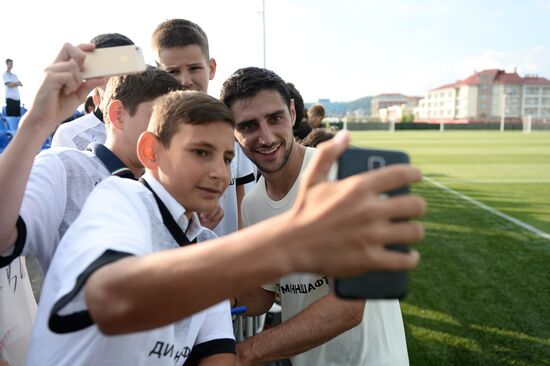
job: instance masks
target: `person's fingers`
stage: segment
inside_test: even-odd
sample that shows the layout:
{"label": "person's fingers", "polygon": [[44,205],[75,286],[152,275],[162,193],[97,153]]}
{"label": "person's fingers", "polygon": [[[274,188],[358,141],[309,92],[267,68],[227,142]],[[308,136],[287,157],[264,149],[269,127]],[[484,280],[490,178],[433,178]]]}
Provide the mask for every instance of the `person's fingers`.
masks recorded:
{"label": "person's fingers", "polygon": [[56,87],[58,91],[62,91],[63,95],[67,96],[76,91],[80,87],[80,83],[76,82],[72,73],[70,72],[57,72],[47,77],[57,85]]}
{"label": "person's fingers", "polygon": [[93,89],[104,84],[107,80],[107,78],[97,78],[95,79],[89,79],[82,83],[76,92],[76,95],[79,100],[84,100]]}
{"label": "person's fingers", "polygon": [[79,48],[74,46],[69,43],[65,43],[54,61],[54,64],[60,62],[68,61],[74,58],[78,65],[82,65],[84,61],[85,57],[84,51]]}
{"label": "person's fingers", "polygon": [[318,151],[313,158],[302,178],[303,183],[302,184],[304,188],[312,186],[322,181],[325,181],[332,165],[344,151],[348,146],[350,137],[348,131],[340,131],[334,138],[319,145],[318,147]]}
{"label": "person's fingers", "polygon": [[374,197],[369,200],[365,199],[363,209],[363,219],[367,221],[381,219],[388,219],[395,220],[415,218],[419,217],[425,214],[426,210],[426,203],[424,199],[418,196],[410,195],[401,195],[399,196],[392,197],[385,199],[381,199]]}
{"label": "person's fingers", "polygon": [[381,247],[374,249],[371,247],[365,247],[365,256],[367,259],[364,263],[364,270],[373,271],[378,271],[382,270],[389,271],[400,271],[409,270],[415,268],[418,264],[420,257],[419,253],[417,251],[413,250],[407,253],[398,252]]}
{"label": "person's fingers", "polygon": [[363,173],[346,178],[362,186],[361,189],[370,193],[382,193],[391,191],[411,184],[418,181],[422,178],[420,171],[416,168],[407,164],[397,164]]}
{"label": "person's fingers", "polygon": [[94,50],[96,46],[92,43],[84,43],[77,45],[78,48],[85,52],[89,52]]}
{"label": "person's fingers", "polygon": [[391,244],[412,244],[421,240],[424,238],[424,227],[420,223],[412,222],[395,222],[381,221],[371,225],[366,225],[363,230],[364,232],[364,240],[375,245],[374,243]]}
{"label": "person's fingers", "polygon": [[79,67],[74,59],[70,59],[70,60],[53,64],[46,68],[45,72],[51,76],[57,73],[70,73],[74,80],[75,88],[65,88],[64,90],[65,96],[68,93],[76,91],[82,82],[81,73]]}

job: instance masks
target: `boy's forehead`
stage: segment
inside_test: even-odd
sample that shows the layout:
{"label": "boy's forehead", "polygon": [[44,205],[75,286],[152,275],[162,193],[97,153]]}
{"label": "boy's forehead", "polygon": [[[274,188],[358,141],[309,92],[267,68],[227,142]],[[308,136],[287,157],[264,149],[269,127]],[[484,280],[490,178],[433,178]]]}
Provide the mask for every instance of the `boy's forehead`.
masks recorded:
{"label": "boy's forehead", "polygon": [[178,46],[166,48],[159,49],[156,54],[157,62],[160,66],[169,67],[181,66],[181,65],[194,63],[205,62],[207,61],[206,57],[199,46],[194,44],[192,45],[182,46]]}

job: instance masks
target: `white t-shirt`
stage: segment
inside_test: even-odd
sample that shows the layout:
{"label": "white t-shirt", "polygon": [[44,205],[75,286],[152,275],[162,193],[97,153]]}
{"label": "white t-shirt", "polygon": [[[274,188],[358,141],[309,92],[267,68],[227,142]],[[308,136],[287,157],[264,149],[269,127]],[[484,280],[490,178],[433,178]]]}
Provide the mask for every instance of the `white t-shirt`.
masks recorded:
{"label": "white t-shirt", "polygon": [[98,143],[103,144],[106,140],[106,129],[104,123],[96,116],[95,112],[80,117],[72,121],[60,125],[56,131],[52,139],[51,147],[64,147],[73,148],[79,150],[85,150],[90,143]]}
{"label": "white t-shirt", "polygon": [[[27,184],[20,212],[20,219],[24,224],[18,226],[18,237],[16,243],[0,256],[0,260],[4,260],[19,251],[21,255],[32,255],[37,257],[43,272],[46,273],[60,239],[78,215],[87,197],[97,184],[112,173],[110,172],[96,155],[88,151],[79,151],[72,149],[58,148],[43,151],[35,159]],[[115,155],[108,151],[121,168],[125,166]]]}
{"label": "white t-shirt", "polygon": [[254,168],[253,164],[245,155],[237,142],[235,142],[235,156],[231,163],[231,178],[230,183],[220,199],[220,204],[224,211],[224,216],[218,225],[214,228],[214,232],[219,236],[227,235],[237,231],[238,229],[238,206],[236,192],[236,186],[244,185],[255,181]]}
{"label": "white t-shirt", "polygon": [[27,354],[31,334],[32,326],[36,313],[37,305],[32,291],[24,256],[19,258],[0,270],[0,360],[6,361],[10,365],[23,365]]}
{"label": "white t-shirt", "polygon": [[[88,324],[78,316],[69,315],[81,312],[88,314],[83,292],[85,281],[94,270],[126,255],[145,255],[162,250],[179,248],[178,244],[165,226],[158,207],[152,194],[142,183],[127,179],[107,178],[91,193],[79,216],[71,226],[60,243],[43,286],[36,323],[33,332],[27,365],[183,365],[191,353],[201,349],[208,341],[209,355],[228,352],[226,346],[234,344],[229,303],[225,301],[173,324],[147,331],[114,336],[104,336],[90,318]],[[183,231],[188,225],[185,209],[152,177],[147,174],[144,178],[166,206],[171,216]],[[193,215],[186,233],[189,240],[203,241],[216,237],[211,231],[201,227],[197,216]],[[51,328],[59,329],[74,326],[67,334],[53,333]],[[60,303],[65,305],[55,309]]]}
{"label": "white t-shirt", "polygon": [[[386,366],[397,366],[408,365],[408,356],[403,323],[398,300],[370,300],[366,302],[362,323],[327,342],[306,352],[291,358],[292,366],[308,366],[312,365],[335,366],[363,365]],[[308,273],[295,273],[282,277],[278,283],[264,286],[266,290],[279,292],[281,303],[283,321],[288,320],[321,298],[329,294],[330,290],[329,280],[326,276]],[[264,177],[261,177],[251,192],[246,195],[242,205],[243,221],[246,227],[287,211],[292,207],[297,196],[300,178],[316,150],[311,148],[307,148],[298,178],[284,198],[278,201],[271,200],[266,192]],[[329,179],[336,179],[336,165],[329,174]]]}
{"label": "white t-shirt", "polygon": [[15,100],[20,100],[20,96],[19,89],[18,87],[11,87],[11,88],[6,85],[9,82],[15,82],[15,83],[19,82],[19,81],[18,77],[14,74],[6,71],[3,75],[3,79],[5,87],[5,96],[6,100],[7,98]]}

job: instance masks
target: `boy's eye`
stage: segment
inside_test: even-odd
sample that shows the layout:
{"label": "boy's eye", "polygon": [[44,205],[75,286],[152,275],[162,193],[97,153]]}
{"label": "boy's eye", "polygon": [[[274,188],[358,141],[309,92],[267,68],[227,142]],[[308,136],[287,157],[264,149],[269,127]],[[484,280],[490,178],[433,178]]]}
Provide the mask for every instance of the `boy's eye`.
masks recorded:
{"label": "boy's eye", "polygon": [[205,157],[207,156],[207,152],[204,150],[199,149],[195,149],[194,151],[193,149],[194,154],[200,157]]}
{"label": "boy's eye", "polygon": [[169,70],[168,73],[173,75],[177,75],[181,72],[179,70],[175,69],[173,70]]}

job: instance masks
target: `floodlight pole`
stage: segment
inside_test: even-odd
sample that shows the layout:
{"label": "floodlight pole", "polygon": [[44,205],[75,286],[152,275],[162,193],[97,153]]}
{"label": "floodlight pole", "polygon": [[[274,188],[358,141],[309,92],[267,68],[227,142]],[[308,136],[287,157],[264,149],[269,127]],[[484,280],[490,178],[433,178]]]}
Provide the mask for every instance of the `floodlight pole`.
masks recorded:
{"label": "floodlight pole", "polygon": [[505,103],[506,97],[504,91],[504,84],[503,86],[501,102],[501,111],[500,128],[500,132],[502,132],[504,131],[505,119]]}
{"label": "floodlight pole", "polygon": [[262,16],[263,36],[263,64],[264,70],[266,67],[266,32],[265,13],[265,0],[262,0]]}

